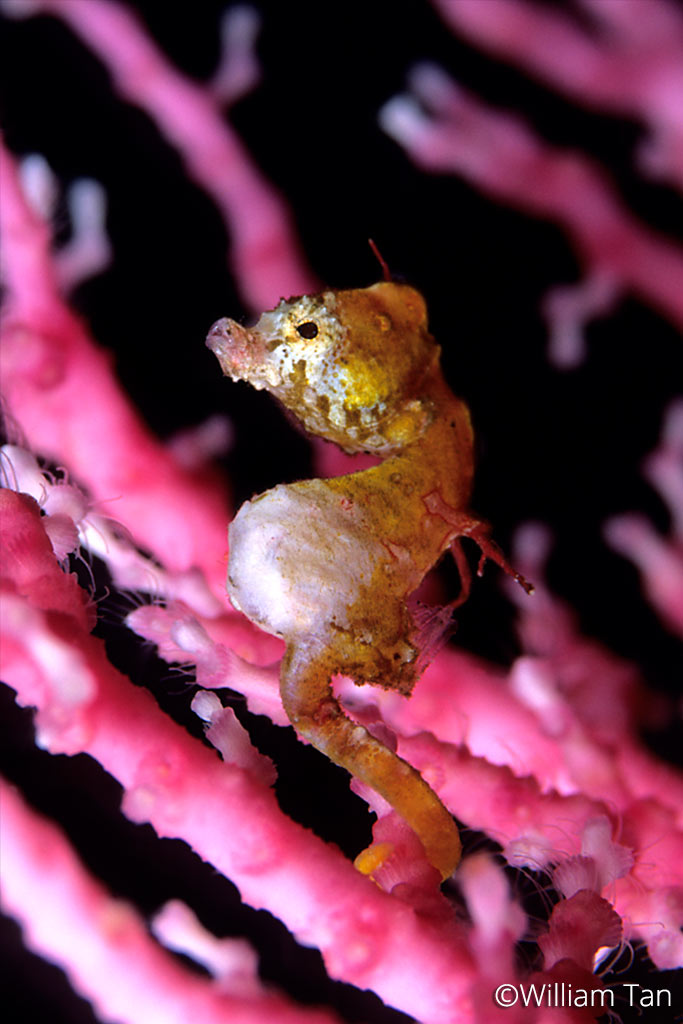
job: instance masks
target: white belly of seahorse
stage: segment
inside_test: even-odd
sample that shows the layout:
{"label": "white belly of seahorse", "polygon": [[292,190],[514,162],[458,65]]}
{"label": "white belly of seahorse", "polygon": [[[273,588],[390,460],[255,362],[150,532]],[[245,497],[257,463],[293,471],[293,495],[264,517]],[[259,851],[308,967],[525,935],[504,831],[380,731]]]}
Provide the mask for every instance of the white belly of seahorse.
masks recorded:
{"label": "white belly of seahorse", "polygon": [[296,638],[314,641],[336,627],[344,628],[349,625],[348,612],[363,586],[369,584],[379,562],[391,560],[385,547],[371,539],[356,510],[326,488],[323,482],[314,480],[292,485],[279,485],[242,505],[230,527],[229,538],[228,591],[232,604],[263,629],[290,641]]}

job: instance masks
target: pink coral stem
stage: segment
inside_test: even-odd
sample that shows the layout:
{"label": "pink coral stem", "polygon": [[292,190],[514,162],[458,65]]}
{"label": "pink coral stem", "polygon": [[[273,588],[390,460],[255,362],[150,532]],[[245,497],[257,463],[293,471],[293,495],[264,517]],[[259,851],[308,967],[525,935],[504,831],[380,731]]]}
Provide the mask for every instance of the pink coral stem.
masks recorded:
{"label": "pink coral stem", "polygon": [[22,923],[25,939],[33,950],[65,969],[76,990],[91,1001],[100,1018],[130,1024],[184,1024],[190,1020],[199,1024],[261,1024],[266,1018],[274,1024],[332,1024],[339,1019],[330,1012],[299,1007],[254,982],[252,993],[244,995],[196,974],[180,964],[151,938],[144,922],[131,905],[113,897],[89,875],[58,828],[32,811],[11,786],[0,780],[3,824],[0,839],[3,872],[3,896],[5,908]]}
{"label": "pink coral stem", "polygon": [[50,237],[46,226],[31,210],[23,196],[13,159],[0,147],[0,228],[3,234],[3,263],[8,295],[2,323],[2,387],[9,414],[34,450],[68,468],[77,480],[86,486],[91,496],[132,533],[137,543],[153,552],[170,569],[201,568],[217,594],[224,594],[224,559],[227,549],[226,524],[231,516],[225,494],[219,486],[181,468],[147,428],[126,397],[114,375],[110,355],[95,345],[81,320],[74,315],[59,294],[49,251]]}
{"label": "pink coral stem", "polygon": [[434,171],[458,173],[489,194],[533,214],[554,220],[565,229],[589,271],[607,271],[651,305],[656,306],[677,325],[683,325],[683,253],[678,246],[639,223],[618,200],[607,178],[595,163],[576,152],[560,150],[543,142],[521,119],[488,108],[454,84],[445,74],[431,67],[419,67],[412,76],[415,93],[432,113],[426,117],[411,99],[396,98],[383,108],[383,127],[403,145],[418,165]]}
{"label": "pink coral stem", "polygon": [[[454,921],[431,923],[420,919],[408,905],[379,891],[334,849],[282,814],[272,791],[241,768],[223,763],[161,712],[148,693],[133,686],[107,662],[102,642],[90,636],[83,624],[83,600],[70,577],[61,575],[42,527],[37,505],[26,497],[6,490],[2,495],[3,531],[14,538],[14,556],[7,565],[2,676],[17,691],[19,703],[37,706],[40,742],[53,752],[87,752],[125,788],[123,809],[135,822],[150,822],[160,836],[182,838],[235,884],[250,906],[265,908],[282,920],[302,943],[319,946],[330,975],[376,991],[386,1001],[430,1024],[450,1024],[465,1010],[471,967],[461,927]],[[57,652],[64,641],[69,647],[68,673],[54,672],[54,657],[46,667],[39,655],[50,643]],[[47,589],[40,581],[51,576]]]}
{"label": "pink coral stem", "polygon": [[142,29],[135,15],[114,0],[90,0],[86,3],[75,3],[70,0],[40,0],[42,11],[62,18],[103,61],[121,95],[142,108],[153,118],[163,135],[181,153],[191,177],[212,197],[221,212],[231,238],[231,267],[247,303],[255,312],[272,307],[284,295],[317,291],[317,285],[303,258],[285,203],[251,160],[237,135],[232,131],[210,89],[198,85],[174,69]]}
{"label": "pink coral stem", "polygon": [[683,119],[681,115],[681,91],[683,87],[683,19],[675,4],[648,0],[646,19],[642,4],[620,0],[582,0],[582,5],[597,24],[589,33],[562,10],[546,9],[540,4],[511,0],[433,0],[446,21],[456,31],[495,55],[514,63],[587,106],[642,118],[653,133],[652,144],[657,147],[661,171],[683,187]]}

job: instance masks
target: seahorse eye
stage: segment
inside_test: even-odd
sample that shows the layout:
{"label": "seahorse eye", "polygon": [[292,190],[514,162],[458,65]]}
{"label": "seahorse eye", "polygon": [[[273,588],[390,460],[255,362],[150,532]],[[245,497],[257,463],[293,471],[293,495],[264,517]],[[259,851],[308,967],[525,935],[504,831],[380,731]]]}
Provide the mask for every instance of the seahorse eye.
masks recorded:
{"label": "seahorse eye", "polygon": [[301,324],[297,325],[296,330],[300,336],[308,340],[315,338],[318,335],[319,331],[317,324],[312,321],[308,321]]}

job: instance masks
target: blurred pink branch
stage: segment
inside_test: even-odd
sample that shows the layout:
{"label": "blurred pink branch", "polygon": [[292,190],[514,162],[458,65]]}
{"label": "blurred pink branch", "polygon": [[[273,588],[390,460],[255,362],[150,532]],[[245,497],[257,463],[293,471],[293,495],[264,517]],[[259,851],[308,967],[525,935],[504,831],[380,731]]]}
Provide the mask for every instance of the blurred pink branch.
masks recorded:
{"label": "blurred pink branch", "polygon": [[[549,358],[557,367],[576,367],[586,355],[582,331],[589,319],[609,313],[627,290],[658,309],[677,326],[683,325],[683,250],[643,225],[626,209],[604,172],[579,152],[560,150],[542,141],[520,118],[487,107],[449,79],[439,68],[423,65],[412,70],[409,95],[392,98],[380,116],[384,129],[402,145],[417,164],[431,171],[459,173],[480,189],[529,213],[553,220],[564,228],[584,267],[580,282],[551,289],[542,305],[550,331]],[[592,32],[576,23],[567,12],[520,0],[433,0],[452,30],[591,107],[641,118],[651,132],[641,159],[646,168],[683,186],[683,17],[673,4],[656,0],[644,4],[619,0],[580,0],[593,26]]]}
{"label": "blurred pink branch", "polygon": [[[444,72],[434,66],[420,65],[411,74],[411,94],[390,100],[381,113],[382,128],[402,145],[419,166],[431,171],[459,173],[480,189],[527,212],[559,222],[576,249],[583,263],[585,279],[579,286],[548,298],[547,312],[560,320],[550,353],[561,366],[580,362],[581,353],[576,341],[568,343],[568,319],[573,315],[580,323],[586,314],[608,311],[621,291],[628,289],[663,312],[678,326],[683,326],[683,250],[639,223],[619,200],[602,170],[579,152],[561,151],[541,141],[519,117],[490,109],[453,82]],[[567,304],[567,293],[573,296],[573,306]]]}
{"label": "blurred pink branch", "polygon": [[590,23],[590,29],[581,26],[567,11],[546,9],[542,4],[519,0],[433,0],[436,7],[453,30],[591,108],[605,110],[621,115],[639,117],[651,132],[641,156],[644,169],[669,179],[683,189],[683,119],[681,101],[683,90],[683,17],[677,5],[663,0],[578,0]]}
{"label": "blurred pink branch", "polygon": [[[283,294],[298,294],[317,290],[317,284],[306,266],[284,201],[264,178],[220,111],[226,87],[218,85],[216,93],[188,79],[173,67],[145,33],[136,16],[123,5],[110,0],[30,0],[29,4],[6,2],[4,12],[16,15],[46,13],[63,19],[99,57],[112,75],[113,83],[124,99],[143,108],[184,160],[189,175],[214,200],[229,233],[231,268],[246,302],[256,312],[273,306]],[[241,33],[227,52],[233,63],[244,60],[242,47],[250,43],[249,33]],[[242,31],[242,24],[233,22],[233,28]]]}
{"label": "blurred pink branch", "polygon": [[666,538],[655,531],[644,517],[634,513],[615,517],[606,524],[605,533],[608,543],[618,551],[631,559],[641,571],[644,587],[651,603],[668,627],[683,638],[683,399],[672,404],[667,413],[660,446],[648,459],[645,467],[646,475],[668,506],[672,524],[670,537]]}

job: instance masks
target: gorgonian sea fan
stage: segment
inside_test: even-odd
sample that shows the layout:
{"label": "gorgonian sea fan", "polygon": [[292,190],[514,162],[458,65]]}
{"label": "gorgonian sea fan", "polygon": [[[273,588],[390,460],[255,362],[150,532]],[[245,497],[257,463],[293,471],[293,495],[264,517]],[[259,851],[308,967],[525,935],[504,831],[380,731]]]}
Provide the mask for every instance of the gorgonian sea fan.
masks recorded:
{"label": "gorgonian sea fan", "polygon": [[[4,676],[38,714],[17,711],[7,689],[3,772],[35,809],[59,823],[69,842],[4,793],[5,898],[30,946],[61,965],[95,1009],[49,992],[50,1019],[227,1019],[400,1020],[402,1011],[421,1021],[494,1020],[496,984],[534,980],[597,987],[596,963],[623,940],[644,944],[658,969],[680,964],[681,779],[644,746],[641,731],[675,751],[671,704],[681,618],[681,421],[674,400],[680,379],[680,250],[671,232],[679,209],[681,19],[672,4],[648,3],[648,22],[631,17],[640,3],[583,2],[550,13],[512,0],[343,8],[332,33],[297,11],[263,3],[258,65],[251,54],[255,22],[238,10],[227,34],[227,62],[216,76],[221,2],[186,11],[85,0],[4,2],[4,129],[13,154],[43,153],[64,191],[84,175],[105,188],[111,266],[86,281],[107,256],[93,229],[92,196],[50,206],[48,177],[33,163],[26,169],[38,215],[3,164],[3,388],[10,442],[2,507],[6,545]],[[488,572],[459,614],[455,646],[439,655],[409,699],[339,681],[337,692],[350,713],[388,739],[423,774],[464,828],[465,863],[441,894],[410,874],[416,858],[407,832],[398,866],[374,887],[347,860],[370,838],[367,806],[349,795],[347,779],[292,739],[270,670],[280,648],[230,610],[224,591],[226,529],[233,505],[283,480],[314,475],[307,446],[270,405],[222,383],[201,342],[218,315],[247,316],[320,285],[359,287],[379,276],[365,240],[374,237],[392,268],[424,292],[450,384],[470,404],[481,447],[474,503],[507,545],[513,528],[531,518],[547,521],[554,537],[544,586],[548,535],[535,527],[519,533],[517,559],[538,585],[538,594],[515,612]],[[624,1020],[634,1013],[622,980],[673,990],[673,974],[604,974]],[[78,542],[96,555],[94,603],[63,570]],[[174,899],[194,909],[171,903],[153,927],[165,946],[192,952],[218,980],[210,982],[171,960],[143,924]],[[267,907],[303,943],[321,949],[328,975],[357,987],[334,987],[317,961],[249,907]],[[158,839],[131,819],[185,840],[236,884],[241,895],[183,845]],[[397,842],[397,825],[378,803],[374,840]],[[264,991],[244,936],[260,951],[260,973],[289,992],[287,998]],[[425,599],[442,604],[457,592],[457,579],[444,575]],[[342,457],[317,447],[315,473],[339,473]],[[553,1020],[560,1010],[505,1009],[505,1019]],[[543,307],[552,322],[553,359],[574,367],[561,372],[547,364]],[[233,499],[211,459],[226,447]],[[645,179],[631,158],[638,145],[660,180]],[[639,577],[602,537],[639,564],[648,600],[641,597]],[[113,666],[90,631],[96,610]],[[527,871],[549,899],[525,898]],[[21,961],[38,1003],[35,960]],[[124,620],[154,643],[164,663],[123,624]],[[202,719],[224,760],[201,743]],[[583,283],[544,296],[584,272]],[[162,710],[124,675],[152,690]],[[108,775],[76,752],[89,749]],[[303,1011],[312,1001],[336,1008]]]}

